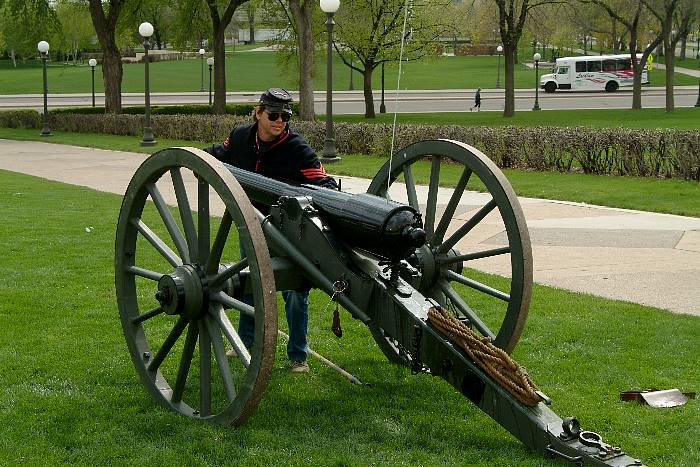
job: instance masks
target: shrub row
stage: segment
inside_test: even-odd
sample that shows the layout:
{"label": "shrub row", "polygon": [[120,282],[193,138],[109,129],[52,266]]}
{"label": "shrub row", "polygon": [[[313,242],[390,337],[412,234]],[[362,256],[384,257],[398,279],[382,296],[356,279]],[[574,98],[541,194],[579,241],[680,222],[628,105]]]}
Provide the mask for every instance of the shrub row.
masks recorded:
{"label": "shrub row", "polygon": [[[482,151],[500,167],[533,170],[581,171],[592,174],[626,175],[691,179],[700,181],[700,132],[689,130],[659,129],[603,129],[580,127],[480,127],[420,125],[397,125],[394,151],[420,140],[444,138],[462,141]],[[251,121],[250,116],[220,115],[157,115],[152,115],[151,126],[157,138],[178,139],[212,143],[222,141],[234,126]],[[140,136],[143,130],[143,115],[84,114],[63,112],[54,112],[49,115],[51,128],[55,130]],[[335,126],[336,147],[339,152],[350,154],[388,155],[391,151],[392,127],[387,124],[337,122]],[[36,111],[0,111],[0,126],[39,128],[42,119]],[[325,136],[325,124],[321,122],[296,121],[293,126],[304,135],[313,148],[323,148]]]}
{"label": "shrub row", "polygon": [[[213,106],[196,104],[183,105],[153,106],[149,107],[152,115],[213,115]],[[51,114],[96,114],[105,115],[105,107],[84,107],[82,108],[73,108],[55,109],[50,111]],[[255,104],[226,104],[226,114],[230,115],[245,116],[251,115]],[[145,110],[144,106],[131,106],[122,108],[122,114],[133,115],[144,115]],[[292,104],[292,111],[298,115],[299,111],[299,103],[296,102]]]}

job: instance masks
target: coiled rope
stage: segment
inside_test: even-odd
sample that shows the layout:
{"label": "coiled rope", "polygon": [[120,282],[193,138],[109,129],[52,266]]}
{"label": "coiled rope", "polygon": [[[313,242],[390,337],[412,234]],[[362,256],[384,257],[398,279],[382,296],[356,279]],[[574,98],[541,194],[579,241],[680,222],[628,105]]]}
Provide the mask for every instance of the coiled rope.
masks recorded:
{"label": "coiled rope", "polygon": [[464,323],[441,307],[432,307],[428,312],[428,321],[432,325],[465,351],[474,362],[519,401],[526,406],[535,406],[543,399],[537,394],[538,389],[529,376],[525,368],[521,366],[509,355],[503,350],[497,347],[486,337],[478,336]]}

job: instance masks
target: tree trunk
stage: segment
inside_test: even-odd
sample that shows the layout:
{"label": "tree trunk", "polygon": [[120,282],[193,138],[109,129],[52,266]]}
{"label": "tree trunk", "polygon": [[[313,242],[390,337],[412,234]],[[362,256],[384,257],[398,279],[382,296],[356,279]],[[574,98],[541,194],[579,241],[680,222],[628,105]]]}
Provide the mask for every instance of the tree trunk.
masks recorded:
{"label": "tree trunk", "polygon": [[94,27],[103,52],[103,60],[102,67],[105,97],[105,112],[110,113],[121,113],[121,85],[123,72],[120,52],[115,41],[115,33],[117,21],[122,5],[122,0],[110,0],[108,4],[108,13],[106,17],[101,0],[89,0],[89,6]]}
{"label": "tree trunk", "polygon": [[103,47],[103,61],[102,66],[105,97],[105,109],[106,113],[121,113],[121,84],[123,72],[120,54],[116,46],[112,49]]}
{"label": "tree trunk", "polygon": [[235,10],[248,0],[230,0],[224,11],[223,15],[220,16],[216,0],[207,0],[207,5],[209,9],[212,23],[214,57],[215,61],[214,93],[213,112],[216,114],[226,114],[226,88],[225,65],[225,31],[231,20]]}
{"label": "tree trunk", "polygon": [[674,47],[671,43],[672,15],[667,15],[663,29],[663,38],[664,50],[667,52],[665,56],[665,73],[666,81],[665,108],[666,112],[672,112],[675,110],[674,99],[674,85],[673,81],[674,69]]}
{"label": "tree trunk", "polygon": [[255,38],[255,30],[254,15],[254,11],[253,9],[249,7],[247,11],[247,15],[249,30],[249,44],[254,44],[256,43]]}
{"label": "tree trunk", "polygon": [[514,105],[514,50],[511,44],[506,42],[503,46],[504,50],[505,74],[504,72],[505,82],[504,89],[505,87],[504,117],[513,117],[515,112]]}
{"label": "tree trunk", "polygon": [[633,71],[633,88],[632,105],[632,109],[642,109],[641,96],[641,92],[642,88],[641,83],[643,68],[642,64],[637,62],[636,58],[636,48],[632,47],[630,49],[632,61]]}
{"label": "tree trunk", "polygon": [[617,54],[618,52],[617,29],[616,31],[617,24],[617,20],[613,17],[611,17],[611,35],[613,50],[613,54]]}
{"label": "tree trunk", "polygon": [[687,39],[688,33],[685,33],[681,38],[681,44],[680,59],[683,60],[686,58]]}
{"label": "tree trunk", "polygon": [[365,67],[363,74],[363,89],[365,104],[365,118],[375,118],[376,114],[375,113],[374,105],[373,101],[372,84],[373,63],[368,62]]}
{"label": "tree trunk", "polygon": [[213,47],[214,53],[214,88],[213,113],[221,115],[226,114],[226,86],[225,63],[225,55],[224,28],[218,28],[214,35]]}
{"label": "tree trunk", "polygon": [[313,80],[315,71],[314,66],[314,48],[312,22],[315,3],[308,1],[304,1],[302,5],[300,0],[290,0],[289,5],[295,22],[298,39],[299,63],[300,74],[299,75],[300,120],[312,121],[315,120],[314,100],[314,85]]}

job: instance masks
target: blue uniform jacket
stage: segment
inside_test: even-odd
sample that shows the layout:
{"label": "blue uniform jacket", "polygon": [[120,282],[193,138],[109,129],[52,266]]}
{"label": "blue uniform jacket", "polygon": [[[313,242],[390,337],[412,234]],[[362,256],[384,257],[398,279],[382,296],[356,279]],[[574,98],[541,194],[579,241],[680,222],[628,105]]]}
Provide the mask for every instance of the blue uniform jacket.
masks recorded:
{"label": "blue uniform jacket", "polygon": [[324,168],[313,150],[302,136],[290,130],[288,124],[285,130],[275,141],[268,143],[257,140],[257,123],[236,126],[222,144],[217,144],[204,149],[222,162],[278,180],[295,184],[306,183],[334,189],[339,189],[336,181],[326,173]]}

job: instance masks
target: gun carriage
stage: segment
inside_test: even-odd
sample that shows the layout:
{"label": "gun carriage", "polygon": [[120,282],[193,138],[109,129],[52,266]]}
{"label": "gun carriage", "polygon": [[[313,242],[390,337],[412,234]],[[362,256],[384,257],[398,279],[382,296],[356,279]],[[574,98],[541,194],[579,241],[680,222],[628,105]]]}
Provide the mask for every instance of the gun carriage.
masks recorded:
{"label": "gun carriage", "polygon": [[[137,170],[126,192],[118,222],[115,247],[116,289],[122,326],[134,366],[145,388],[155,401],[183,415],[220,424],[241,425],[253,413],[266,388],[274,362],[277,333],[276,290],[293,290],[307,284],[324,291],[367,327],[389,361],[443,378],[526,445],[548,456],[583,464],[622,466],[643,464],[604,442],[596,432],[582,431],[576,418],[562,419],[547,407],[551,402],[530,380],[526,372],[508,357],[518,341],[527,318],[532,284],[531,247],[523,213],[513,189],[499,169],[480,150],[456,141],[439,140],[418,142],[398,152],[374,177],[366,194],[350,194],[318,187],[289,185],[226,165],[200,150],[189,148],[168,148],[149,157]],[[505,278],[485,278],[464,266],[484,258],[499,259]],[[476,182],[484,186],[483,202],[466,213],[457,211],[465,189]],[[446,195],[439,189],[442,165],[458,163],[462,170],[453,193]],[[239,314],[255,316],[255,344],[249,349],[244,346],[236,330]],[[473,250],[471,238],[505,231],[505,238],[494,248]],[[427,158],[432,162],[428,187],[416,185],[412,164]],[[408,205],[390,200],[390,196],[408,199]]]}

